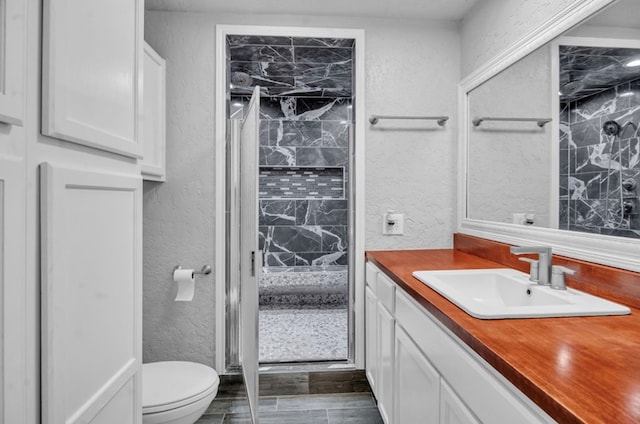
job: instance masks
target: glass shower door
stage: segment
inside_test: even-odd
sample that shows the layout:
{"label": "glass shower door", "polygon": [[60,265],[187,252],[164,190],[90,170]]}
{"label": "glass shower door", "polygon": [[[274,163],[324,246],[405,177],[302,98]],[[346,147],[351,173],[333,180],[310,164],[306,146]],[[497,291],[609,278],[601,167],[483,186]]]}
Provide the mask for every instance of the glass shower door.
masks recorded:
{"label": "glass shower door", "polygon": [[258,424],[258,283],[262,268],[262,256],[259,250],[258,223],[258,187],[260,94],[259,87],[255,87],[252,97],[240,129],[239,145],[239,184],[240,188],[239,199],[239,220],[240,247],[239,251],[240,279],[239,307],[240,311],[240,335],[239,358],[248,397],[252,422]]}

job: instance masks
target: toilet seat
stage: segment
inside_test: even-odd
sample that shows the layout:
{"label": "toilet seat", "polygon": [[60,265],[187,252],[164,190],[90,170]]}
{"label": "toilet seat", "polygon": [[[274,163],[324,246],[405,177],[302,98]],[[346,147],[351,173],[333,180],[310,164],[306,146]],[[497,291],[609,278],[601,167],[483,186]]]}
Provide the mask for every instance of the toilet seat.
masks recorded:
{"label": "toilet seat", "polygon": [[213,398],[217,392],[220,380],[216,371],[205,365],[190,362],[178,361],[168,361],[143,364],[142,369],[142,407],[143,414],[152,414],[171,410],[189,405],[208,397]]}

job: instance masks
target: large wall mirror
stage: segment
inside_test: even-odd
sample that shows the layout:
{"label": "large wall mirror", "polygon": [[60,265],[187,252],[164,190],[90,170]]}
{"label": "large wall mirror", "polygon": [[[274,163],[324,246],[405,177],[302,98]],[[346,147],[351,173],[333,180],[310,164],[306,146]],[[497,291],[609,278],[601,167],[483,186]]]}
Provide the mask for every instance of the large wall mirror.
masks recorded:
{"label": "large wall mirror", "polygon": [[461,83],[461,170],[459,216],[459,231],[511,243],[543,243],[553,246],[556,253],[640,271],[640,24],[637,0],[594,1],[589,7],[577,8],[562,19],[554,20],[543,31],[532,36]]}

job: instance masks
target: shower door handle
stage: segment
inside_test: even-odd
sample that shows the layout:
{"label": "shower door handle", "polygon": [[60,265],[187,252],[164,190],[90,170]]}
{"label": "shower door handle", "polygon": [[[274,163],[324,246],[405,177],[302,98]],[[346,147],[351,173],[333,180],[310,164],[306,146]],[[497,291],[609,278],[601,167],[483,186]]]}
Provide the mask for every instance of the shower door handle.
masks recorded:
{"label": "shower door handle", "polygon": [[[257,250],[259,251],[252,251],[251,254],[251,276],[254,277],[261,275],[261,273],[258,273],[257,270],[260,270],[262,266],[261,256],[262,254],[262,250]],[[261,261],[258,263],[256,262]]]}

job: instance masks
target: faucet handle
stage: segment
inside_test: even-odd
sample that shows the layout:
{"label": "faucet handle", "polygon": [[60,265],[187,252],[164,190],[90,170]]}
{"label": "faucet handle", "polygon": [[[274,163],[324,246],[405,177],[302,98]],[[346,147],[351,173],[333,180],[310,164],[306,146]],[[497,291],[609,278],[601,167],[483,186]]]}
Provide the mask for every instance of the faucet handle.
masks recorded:
{"label": "faucet handle", "polygon": [[567,274],[572,275],[576,273],[576,271],[572,269],[559,265],[553,265],[551,272],[551,288],[558,290],[566,290],[566,286],[565,275]]}
{"label": "faucet handle", "polygon": [[519,257],[518,259],[521,261],[530,263],[530,275],[529,280],[534,282],[538,282],[539,280],[539,261],[531,258],[525,257]]}

